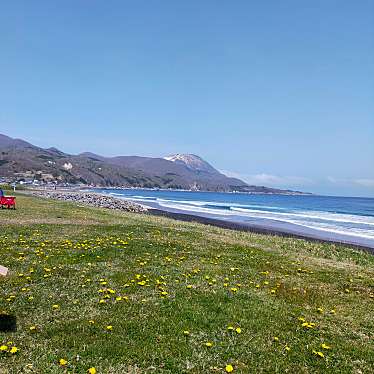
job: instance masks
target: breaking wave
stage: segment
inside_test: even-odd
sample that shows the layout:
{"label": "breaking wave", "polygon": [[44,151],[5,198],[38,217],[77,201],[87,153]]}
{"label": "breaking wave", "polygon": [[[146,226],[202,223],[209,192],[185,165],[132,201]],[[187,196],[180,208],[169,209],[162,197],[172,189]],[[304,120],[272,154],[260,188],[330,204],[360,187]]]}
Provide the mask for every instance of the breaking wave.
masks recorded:
{"label": "breaking wave", "polygon": [[266,220],[270,222],[276,221],[328,232],[365,238],[374,239],[374,199],[358,200],[354,198],[314,197],[299,196],[287,197],[279,195],[271,196],[258,196],[238,194],[226,194],[173,191],[139,191],[135,194],[128,190],[115,190],[109,194],[156,208],[178,211],[206,216],[225,220],[246,221]]}

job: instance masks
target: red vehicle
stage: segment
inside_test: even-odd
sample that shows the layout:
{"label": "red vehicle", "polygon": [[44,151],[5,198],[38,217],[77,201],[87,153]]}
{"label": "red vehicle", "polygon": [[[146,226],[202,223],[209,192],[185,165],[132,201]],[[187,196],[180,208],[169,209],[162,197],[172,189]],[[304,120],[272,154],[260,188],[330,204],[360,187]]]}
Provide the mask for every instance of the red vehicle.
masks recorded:
{"label": "red vehicle", "polygon": [[14,196],[2,196],[4,197],[0,197],[0,204],[2,209],[5,205],[8,209],[11,207],[13,207],[13,209],[16,209],[16,197]]}

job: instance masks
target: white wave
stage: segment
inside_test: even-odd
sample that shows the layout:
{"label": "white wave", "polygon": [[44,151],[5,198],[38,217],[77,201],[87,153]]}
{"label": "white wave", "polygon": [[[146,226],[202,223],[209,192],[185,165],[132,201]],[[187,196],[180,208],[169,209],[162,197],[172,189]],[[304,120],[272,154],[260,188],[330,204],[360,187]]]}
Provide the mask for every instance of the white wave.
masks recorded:
{"label": "white wave", "polygon": [[[159,203],[178,204],[180,209],[181,209],[183,205],[191,206],[203,207],[207,205],[221,206],[222,207],[229,208],[234,211],[245,213],[254,216],[260,216],[264,218],[275,219],[280,219],[280,216],[285,216],[289,217],[313,219],[345,223],[361,224],[374,226],[374,217],[350,215],[351,214],[345,214],[333,213],[318,211],[282,212],[268,211],[265,209],[281,209],[285,210],[285,208],[281,208],[269,206],[265,206],[245,204],[241,204],[223,203],[211,201],[187,200],[179,200],[167,199],[152,197],[135,195],[131,196],[127,196],[117,193],[109,193],[118,196],[128,200],[141,201],[155,200]],[[218,209],[214,209],[214,214],[222,214]],[[249,208],[259,207],[264,210],[249,209]],[[266,217],[263,215],[270,215]],[[207,209],[211,209],[208,206]]]}
{"label": "white wave", "polygon": [[145,200],[143,199],[155,200],[158,202],[165,202],[170,203],[183,204],[197,206],[206,206],[208,205],[226,208],[236,207],[239,208],[254,208],[267,209],[286,210],[286,208],[272,206],[249,204],[245,204],[225,202],[221,202],[205,200],[178,200],[162,198],[150,196],[132,195],[126,195],[119,193],[111,192],[108,194],[113,195],[120,196],[127,199],[134,199]]}
{"label": "white wave", "polygon": [[[214,216],[223,219],[235,216],[240,216],[250,218],[268,219],[270,220],[288,223],[316,230],[371,239],[374,239],[374,230],[361,227],[346,227],[338,224],[350,225],[374,226],[374,217],[359,216],[348,214],[337,213],[318,211],[295,211],[285,212],[286,208],[249,204],[194,200],[178,200],[147,196],[134,195],[130,196],[119,193],[112,192],[109,194],[119,196],[124,199],[146,204],[153,200],[158,203],[160,207],[175,209],[192,213],[202,213]],[[215,209],[208,206],[210,205],[230,209]],[[271,211],[266,209],[274,209],[279,211]]]}
{"label": "white wave", "polygon": [[230,204],[230,207],[245,208],[258,208],[266,210],[267,209],[272,209],[279,210],[283,211],[288,209],[286,208],[278,207],[274,206],[262,205],[247,204],[233,203],[235,204]]}
{"label": "white wave", "polygon": [[137,195],[132,195],[134,196],[130,196],[134,198],[145,199],[155,200],[157,199],[156,197],[152,197]]}
{"label": "white wave", "polygon": [[345,223],[350,223],[370,225],[374,225],[374,217],[360,216],[351,215],[347,214],[341,214],[324,212],[316,211],[311,211],[311,213],[304,211],[300,211],[300,213],[290,212],[291,213],[275,212],[271,212],[261,211],[246,209],[232,207],[231,210],[237,211],[245,213],[249,213],[254,215],[259,214],[270,214],[276,217],[282,215],[292,217],[303,218],[324,220]]}
{"label": "white wave", "polygon": [[370,239],[374,239],[374,231],[370,231],[358,228],[352,228],[346,229],[338,226],[332,225],[326,225],[322,226],[317,223],[309,224],[311,223],[307,223],[297,222],[297,220],[294,224],[314,229],[341,234],[344,235],[352,236]]}
{"label": "white wave", "polygon": [[241,216],[252,218],[270,219],[270,220],[288,223],[317,230],[319,230],[341,234],[374,239],[374,230],[369,230],[357,228],[347,228],[327,223],[323,224],[317,222],[292,219],[292,216],[299,218],[303,215],[281,213],[283,214],[267,212],[255,211],[251,211],[247,209],[236,208],[229,210],[219,210],[201,207],[194,207],[167,202],[162,202],[158,204],[162,207],[170,208],[184,211],[188,211],[192,213],[203,213],[218,216],[233,216],[238,215],[238,211]]}
{"label": "white wave", "polygon": [[159,202],[166,203],[164,202],[169,203],[183,204],[197,206],[202,206],[206,205],[206,202],[204,201],[196,201],[180,200],[166,199],[160,198],[155,199]]}
{"label": "white wave", "polygon": [[244,204],[237,203],[223,202],[210,201],[188,200],[178,200],[170,199],[158,198],[155,200],[162,202],[191,205],[196,206],[209,206],[207,205],[226,208],[236,207],[249,208],[271,209],[282,210],[286,210],[286,208],[277,207],[271,206],[264,206],[260,205]]}
{"label": "white wave", "polygon": [[231,216],[234,214],[228,210],[218,210],[209,208],[199,207],[193,207],[181,204],[178,204],[166,202],[161,202],[158,204],[162,207],[170,208],[175,209],[192,212],[192,213],[196,213],[197,212],[210,214],[215,215],[222,215]]}
{"label": "white wave", "polygon": [[[317,222],[300,220],[290,218],[293,216],[298,218],[304,215],[290,214],[284,214],[284,216],[276,216],[276,214],[268,214],[261,212],[255,212],[250,214],[245,214],[246,216],[253,217],[275,220],[305,227],[313,229],[342,234],[368,238],[370,239],[374,239],[374,230],[369,230],[361,228],[344,227],[331,224],[327,223],[321,223]],[[310,217],[309,215],[305,217]]]}
{"label": "white wave", "polygon": [[209,201],[189,200],[177,200],[169,199],[157,198],[157,201],[163,202],[189,205],[198,206],[214,205],[218,207],[226,207],[228,208],[234,204],[228,203],[222,203],[213,201]]}

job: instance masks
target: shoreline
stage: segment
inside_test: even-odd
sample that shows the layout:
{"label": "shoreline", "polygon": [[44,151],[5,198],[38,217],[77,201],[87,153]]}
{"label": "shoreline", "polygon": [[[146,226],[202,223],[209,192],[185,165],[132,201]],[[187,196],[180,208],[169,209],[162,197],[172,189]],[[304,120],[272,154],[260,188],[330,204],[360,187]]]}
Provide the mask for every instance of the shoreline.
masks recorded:
{"label": "shoreline", "polygon": [[336,239],[329,239],[316,235],[310,235],[294,232],[281,230],[264,226],[247,223],[242,223],[230,221],[227,221],[190,214],[167,211],[155,208],[148,207],[148,210],[146,214],[157,216],[161,216],[181,221],[198,223],[236,231],[250,232],[260,234],[278,236],[288,238],[292,238],[303,239],[312,242],[327,243],[332,244],[349,246],[355,249],[359,249],[374,255],[374,248],[369,246],[353,243],[347,241]]}
{"label": "shoreline", "polygon": [[311,242],[330,243],[330,244],[343,245],[366,251],[374,255],[374,246],[367,245],[363,243],[354,242],[352,237],[342,238],[342,236],[329,232],[320,232],[315,230],[292,226],[287,224],[280,227],[276,227],[270,224],[269,225],[259,222],[245,222],[231,221],[188,213],[176,210],[167,210],[159,209],[159,207],[148,203],[144,204],[99,192],[55,190],[35,190],[31,192],[21,191],[24,193],[44,198],[51,198],[56,200],[73,202],[104,209],[113,209],[157,216],[162,216],[180,221],[193,222],[204,224],[231,230],[250,232],[267,235],[274,235],[283,237],[303,239]]}
{"label": "shoreline", "polygon": [[94,192],[73,191],[51,190],[30,190],[22,192],[25,194],[42,198],[82,204],[88,206],[105,209],[118,210],[137,213],[145,213],[148,209],[143,205],[131,201],[108,195]]}
{"label": "shoreline", "polygon": [[89,187],[80,189],[80,191],[85,191],[85,190],[89,191],[93,189],[106,190],[127,190],[154,191],[179,192],[190,192],[213,193],[232,194],[255,195],[272,195],[293,196],[317,196],[319,195],[311,192],[293,191],[284,190],[284,192],[277,192],[243,191],[229,191],[231,190],[223,191],[217,191],[201,190],[187,189],[157,188],[133,187],[119,187],[113,186],[115,187]]}

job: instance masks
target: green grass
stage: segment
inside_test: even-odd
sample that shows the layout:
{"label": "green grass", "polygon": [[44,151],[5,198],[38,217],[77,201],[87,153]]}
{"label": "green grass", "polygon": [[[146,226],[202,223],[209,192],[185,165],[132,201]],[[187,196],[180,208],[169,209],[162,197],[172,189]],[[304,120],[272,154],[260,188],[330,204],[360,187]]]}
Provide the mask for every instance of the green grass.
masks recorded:
{"label": "green grass", "polygon": [[[0,373],[87,373],[88,368],[95,367],[98,373],[224,373],[226,365],[231,364],[235,373],[373,373],[374,361],[374,336],[373,303],[374,255],[342,246],[308,242],[303,240],[231,231],[209,226],[144,215],[108,211],[18,195],[18,210],[0,210],[0,264],[10,267],[10,276],[0,279],[0,311],[17,317],[17,332],[0,332],[0,345],[17,346],[18,353],[0,352]],[[316,323],[313,328],[302,327],[303,322]],[[241,328],[241,333],[229,330],[229,326]],[[57,362],[62,358],[68,362],[62,367]],[[326,343],[331,349],[321,348]]]}
{"label": "green grass", "polygon": [[[0,189],[1,189],[9,194],[9,192],[13,192],[13,187],[11,185],[7,184],[0,184]],[[17,184],[16,189],[17,190],[24,190],[26,189],[25,186]]]}

